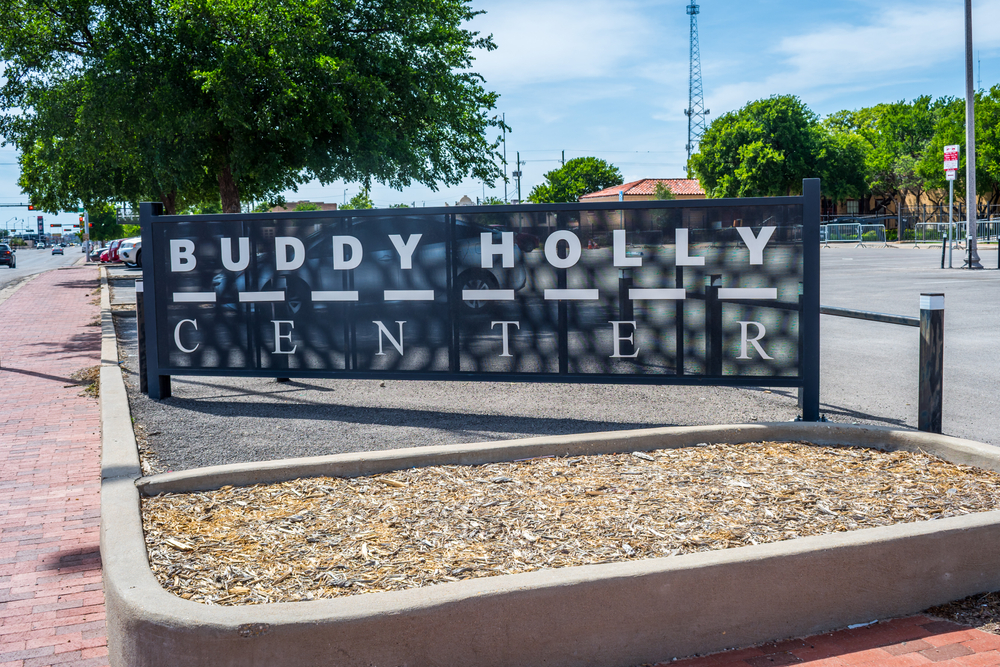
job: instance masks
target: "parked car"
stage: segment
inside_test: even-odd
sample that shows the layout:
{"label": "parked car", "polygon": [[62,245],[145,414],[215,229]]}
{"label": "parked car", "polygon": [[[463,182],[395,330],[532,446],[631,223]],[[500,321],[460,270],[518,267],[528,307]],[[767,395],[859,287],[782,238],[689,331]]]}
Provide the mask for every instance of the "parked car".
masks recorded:
{"label": "parked car", "polygon": [[8,244],[0,244],[0,265],[7,265],[12,269],[16,268],[16,257],[15,252]]}
{"label": "parked car", "polygon": [[119,255],[119,249],[124,240],[125,239],[117,239],[112,241],[108,247],[109,251],[109,262],[117,262],[121,261]]}
{"label": "parked car", "polygon": [[62,247],[57,246],[52,249],[52,255],[64,255],[64,251]]}
{"label": "parked car", "polygon": [[141,267],[141,238],[137,237],[124,240],[118,249],[119,258],[129,267]]}
{"label": "parked car", "polygon": [[105,263],[110,261],[109,258],[109,248],[105,248],[100,252],[99,259],[100,261]]}
{"label": "parked car", "polygon": [[101,253],[106,249],[95,244],[90,250],[89,261],[100,261]]}

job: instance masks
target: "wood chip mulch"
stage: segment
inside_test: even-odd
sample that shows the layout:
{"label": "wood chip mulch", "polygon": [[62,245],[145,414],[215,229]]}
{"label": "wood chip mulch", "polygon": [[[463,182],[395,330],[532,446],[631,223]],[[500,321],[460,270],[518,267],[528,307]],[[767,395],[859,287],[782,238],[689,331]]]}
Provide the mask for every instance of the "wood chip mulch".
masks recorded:
{"label": "wood chip mulch", "polygon": [[168,494],[142,499],[142,513],[151,568],[164,588],[185,599],[211,604],[240,605],[316,599],[413,588],[444,582],[570,566],[672,556],[992,510],[1000,506],[1000,474],[953,464],[925,454],[767,442],[744,445],[713,445],[612,455],[543,458],[477,466],[437,466],[356,478],[316,478],[191,494]]}

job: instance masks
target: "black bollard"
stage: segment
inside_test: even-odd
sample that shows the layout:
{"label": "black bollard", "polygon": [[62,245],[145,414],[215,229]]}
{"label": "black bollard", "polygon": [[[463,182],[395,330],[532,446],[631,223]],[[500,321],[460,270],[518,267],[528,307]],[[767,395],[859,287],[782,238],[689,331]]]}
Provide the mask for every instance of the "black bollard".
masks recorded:
{"label": "black bollard", "polygon": [[138,360],[139,388],[141,393],[148,394],[148,387],[146,351],[146,341],[143,290],[143,280],[137,279],[135,282],[136,306],[136,317],[138,337]]}
{"label": "black bollard", "polygon": [[918,430],[927,432],[942,433],[943,373],[944,293],[922,293],[920,299],[919,391],[918,408]]}

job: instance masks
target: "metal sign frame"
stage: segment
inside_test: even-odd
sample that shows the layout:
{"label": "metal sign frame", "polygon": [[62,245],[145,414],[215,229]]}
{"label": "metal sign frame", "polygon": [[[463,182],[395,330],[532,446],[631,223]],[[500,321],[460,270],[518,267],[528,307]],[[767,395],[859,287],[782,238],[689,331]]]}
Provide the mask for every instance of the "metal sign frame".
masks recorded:
{"label": "metal sign frame", "polygon": [[[144,203],[139,206],[143,251],[143,287],[138,291],[143,385],[152,399],[169,397],[171,375],[213,375],[286,378],[299,377],[527,382],[550,382],[798,387],[802,390],[803,420],[819,421],[819,381],[820,179],[803,180],[803,195],[792,197],[587,203],[475,207],[402,209],[402,216],[450,216],[454,250],[455,216],[497,213],[558,214],[610,211],[632,212],[638,215],[640,210],[705,209],[764,206],[801,206],[801,234],[794,243],[801,243],[801,292],[797,303],[771,301],[765,303],[743,301],[739,305],[797,311],[797,374],[778,376],[723,374],[721,358],[722,334],[709,333],[721,330],[721,310],[726,292],[711,277],[702,294],[694,297],[703,301],[706,324],[703,344],[706,362],[703,373],[689,374],[684,371],[683,301],[676,302],[678,324],[677,369],[674,374],[647,374],[572,372],[570,366],[569,338],[571,307],[566,301],[558,301],[558,368],[548,372],[469,372],[461,369],[457,319],[453,317],[460,306],[453,297],[446,297],[449,321],[455,333],[449,344],[450,362],[447,369],[430,371],[364,368],[346,359],[344,368],[270,367],[266,368],[184,367],[165,362],[161,354],[177,335],[163,328],[167,306],[177,307],[177,293],[166,290],[178,269],[160,260],[156,244],[169,236],[171,224],[185,223],[188,230],[199,224],[272,221],[305,226],[323,221],[383,219],[393,214],[385,209],[192,216],[163,216],[160,204]],[[631,271],[618,269],[620,313],[614,314],[625,323],[631,319]],[[631,339],[614,324],[614,356],[629,358]],[[448,295],[454,294],[455,259],[448,255]],[[552,291],[573,292],[566,283],[566,270],[557,270],[558,284]],[[278,346],[291,334],[276,325],[271,344]],[[744,355],[748,338],[746,326],[742,328]],[[638,327],[633,320],[631,331],[635,337]],[[243,289],[254,289],[247,278]],[[494,249],[498,263],[501,252]],[[388,343],[394,342],[390,330]],[[483,245],[489,241],[483,233]],[[382,331],[377,340],[382,345]]]}

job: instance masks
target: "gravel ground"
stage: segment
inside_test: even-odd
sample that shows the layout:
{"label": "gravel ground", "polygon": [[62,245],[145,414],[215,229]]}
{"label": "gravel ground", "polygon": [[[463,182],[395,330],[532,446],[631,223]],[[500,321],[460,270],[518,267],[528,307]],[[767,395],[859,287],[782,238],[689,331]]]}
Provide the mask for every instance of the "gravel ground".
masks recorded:
{"label": "gravel ground", "polygon": [[[172,377],[172,397],[156,403],[138,392],[135,318],[122,309],[116,316],[125,381],[141,447],[152,463],[149,471],[179,470],[211,465],[431,445],[488,441],[538,436],[667,426],[789,421],[799,414],[796,389],[659,386],[345,380],[295,380],[281,384],[272,379],[209,377]],[[826,413],[831,421],[895,425],[899,424],[847,412]]]}

